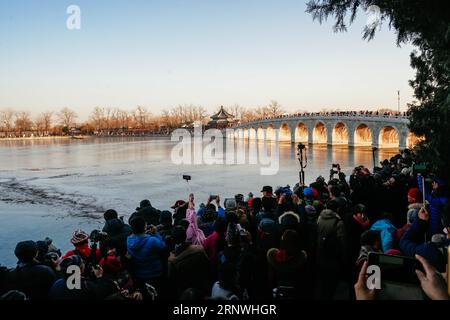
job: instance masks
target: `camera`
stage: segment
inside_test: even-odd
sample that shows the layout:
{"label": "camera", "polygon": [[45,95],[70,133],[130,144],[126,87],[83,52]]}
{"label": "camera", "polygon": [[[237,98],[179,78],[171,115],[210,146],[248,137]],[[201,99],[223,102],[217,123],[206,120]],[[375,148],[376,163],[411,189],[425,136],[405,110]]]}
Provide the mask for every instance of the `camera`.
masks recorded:
{"label": "camera", "polygon": [[91,241],[96,243],[99,242],[107,240],[108,234],[99,230],[93,230],[90,235],[90,239]]}
{"label": "camera", "polygon": [[183,179],[187,181],[190,181],[191,180],[191,176],[189,175],[183,175]]}
{"label": "camera", "polygon": [[210,195],[210,200],[216,200],[218,197],[218,195]]}
{"label": "camera", "polygon": [[341,169],[339,164],[332,164],[332,167],[330,171],[330,180],[332,180],[334,175],[339,173]]}
{"label": "camera", "polygon": [[306,147],[304,144],[300,143],[297,145],[297,149],[300,150],[300,151],[305,149]]}

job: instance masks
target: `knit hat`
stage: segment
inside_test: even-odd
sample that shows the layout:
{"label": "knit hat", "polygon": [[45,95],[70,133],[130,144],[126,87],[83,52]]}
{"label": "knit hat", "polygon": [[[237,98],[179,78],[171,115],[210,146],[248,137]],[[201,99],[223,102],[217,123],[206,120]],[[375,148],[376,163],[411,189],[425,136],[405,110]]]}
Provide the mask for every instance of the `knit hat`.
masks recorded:
{"label": "knit hat", "polygon": [[314,193],[312,188],[305,188],[303,191],[304,196],[307,198],[312,198]]}
{"label": "knit hat", "polygon": [[260,221],[259,226],[259,230],[264,233],[268,234],[272,234],[274,233],[276,229],[276,225],[274,221],[272,219],[266,218],[264,218]]}
{"label": "knit hat", "polygon": [[305,205],[305,211],[307,215],[312,216],[316,215],[317,213],[317,211],[315,207],[311,205],[307,205],[306,207]]}
{"label": "knit hat", "polygon": [[75,231],[74,232],[72,236],[71,243],[75,245],[80,244],[88,240],[89,239],[89,235],[84,231],[80,229]]}
{"label": "knit hat", "polygon": [[37,249],[37,244],[33,241],[29,240],[31,241],[24,241],[20,242],[17,244],[14,252],[19,261],[20,262],[24,263],[28,263],[32,261],[36,256],[38,248]]}
{"label": "knit hat", "polygon": [[408,192],[408,197],[414,199],[412,203],[423,203],[422,194],[418,188],[410,188]]}

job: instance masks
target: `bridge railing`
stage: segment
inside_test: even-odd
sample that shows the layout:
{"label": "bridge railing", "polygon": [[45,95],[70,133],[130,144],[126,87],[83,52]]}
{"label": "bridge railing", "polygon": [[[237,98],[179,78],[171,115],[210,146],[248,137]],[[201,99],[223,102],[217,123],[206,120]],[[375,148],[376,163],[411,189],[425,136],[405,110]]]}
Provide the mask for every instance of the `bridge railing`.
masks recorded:
{"label": "bridge railing", "polygon": [[406,112],[385,113],[373,112],[366,112],[357,111],[353,112],[328,112],[324,113],[320,112],[316,113],[298,113],[273,117],[267,117],[255,119],[250,121],[246,121],[238,123],[237,126],[249,124],[274,120],[294,119],[303,118],[307,119],[328,118],[344,117],[347,118],[361,118],[384,119],[389,119],[408,120],[408,113]]}

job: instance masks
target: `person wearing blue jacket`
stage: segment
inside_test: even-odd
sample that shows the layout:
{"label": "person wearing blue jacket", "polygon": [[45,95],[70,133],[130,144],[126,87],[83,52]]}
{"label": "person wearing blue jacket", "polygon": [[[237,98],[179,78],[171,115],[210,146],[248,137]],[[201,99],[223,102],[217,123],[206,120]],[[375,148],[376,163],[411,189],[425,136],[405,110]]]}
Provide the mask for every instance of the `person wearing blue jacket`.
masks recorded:
{"label": "person wearing blue jacket", "polygon": [[448,202],[448,198],[443,194],[444,180],[434,177],[432,181],[432,190],[431,192],[425,188],[423,191],[422,176],[418,173],[418,183],[420,191],[425,194],[425,198],[429,205],[430,220],[428,230],[428,240],[435,234],[442,233],[443,226],[441,222],[441,213],[444,206]]}
{"label": "person wearing blue jacket", "polygon": [[403,254],[406,256],[414,257],[416,255],[422,256],[440,272],[445,272],[447,261],[445,253],[450,242],[450,213],[448,209],[448,205],[446,205],[446,209],[444,211],[443,223],[447,232],[447,237],[439,243],[433,242],[425,242],[425,236],[430,218],[429,214],[425,208],[421,209],[418,216],[406,232],[400,241],[400,248]]}
{"label": "person wearing blue jacket", "polygon": [[375,222],[370,229],[370,230],[375,231],[379,231],[381,237],[382,251],[385,253],[389,250],[394,248],[394,241],[395,233],[398,229],[392,224],[389,213],[384,213],[384,217],[381,219]]}
{"label": "person wearing blue jacket", "polygon": [[127,256],[130,260],[130,272],[138,287],[145,288],[145,284],[150,284],[157,289],[161,289],[162,283],[163,266],[162,259],[166,249],[166,246],[160,235],[156,231],[156,227],[152,230],[147,230],[147,225],[145,221],[142,217],[135,217],[130,223],[132,230],[132,234],[127,239]]}

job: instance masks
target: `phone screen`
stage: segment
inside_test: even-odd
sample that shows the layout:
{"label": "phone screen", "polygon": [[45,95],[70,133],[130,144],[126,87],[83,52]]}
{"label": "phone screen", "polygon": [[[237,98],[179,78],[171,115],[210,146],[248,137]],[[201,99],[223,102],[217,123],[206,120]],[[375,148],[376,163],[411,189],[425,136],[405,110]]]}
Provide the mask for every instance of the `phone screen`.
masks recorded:
{"label": "phone screen", "polygon": [[369,253],[369,265],[376,265],[380,267],[381,275],[381,289],[379,292],[379,298],[383,300],[422,300],[423,296],[419,281],[415,272],[416,269],[423,270],[422,266],[419,261],[413,258],[400,256],[394,256],[376,253]]}

